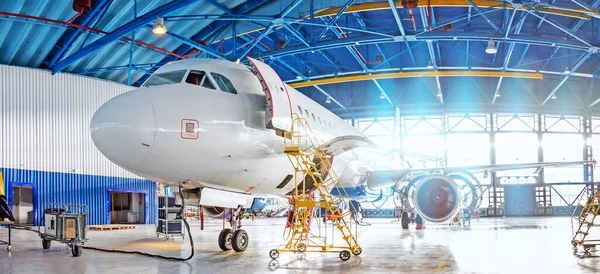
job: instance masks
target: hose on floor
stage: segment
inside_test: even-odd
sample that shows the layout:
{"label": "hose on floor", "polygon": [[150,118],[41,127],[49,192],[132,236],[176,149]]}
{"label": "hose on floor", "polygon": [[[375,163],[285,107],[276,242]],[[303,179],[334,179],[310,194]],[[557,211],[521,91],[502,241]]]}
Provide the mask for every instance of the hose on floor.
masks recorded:
{"label": "hose on floor", "polygon": [[[176,261],[187,261],[191,259],[195,255],[194,250],[194,243],[190,231],[190,227],[186,219],[182,217],[185,206],[185,201],[183,197],[182,192],[180,192],[180,196],[182,200],[182,205],[180,210],[177,214],[176,219],[182,219],[185,226],[190,243],[191,249],[191,253],[189,257],[185,258],[173,257],[147,253],[138,251],[130,251],[120,250],[106,249],[94,247],[86,246],[81,246],[85,249],[93,250],[97,251],[113,253],[134,254],[155,258]],[[39,231],[35,230],[34,231],[31,227],[15,225],[11,225],[12,229],[28,231],[36,233],[39,235],[44,234]]]}
{"label": "hose on floor", "polygon": [[185,258],[173,257],[147,253],[138,251],[131,251],[117,250],[98,248],[97,247],[83,246],[84,249],[88,249],[92,250],[112,253],[135,254],[149,257],[154,258],[169,260],[176,261],[187,261],[194,257],[194,243],[190,231],[190,227],[186,219],[182,217],[185,206],[185,201],[182,192],[179,192],[182,201],[182,205],[180,210],[177,215],[176,219],[182,219],[183,222],[186,228],[187,233],[190,243],[191,249],[191,253],[189,257]]}

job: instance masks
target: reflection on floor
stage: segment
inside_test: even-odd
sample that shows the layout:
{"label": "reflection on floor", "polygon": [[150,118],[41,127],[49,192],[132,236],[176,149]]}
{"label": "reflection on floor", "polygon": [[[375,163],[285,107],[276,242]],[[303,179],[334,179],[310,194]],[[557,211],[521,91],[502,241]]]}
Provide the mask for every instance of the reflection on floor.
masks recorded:
{"label": "reflection on floor", "polygon": [[[425,230],[401,230],[399,224],[389,219],[373,219],[365,220],[373,225],[359,228],[359,241],[363,248],[363,254],[344,262],[338,259],[338,253],[311,253],[301,256],[290,253],[283,253],[277,261],[271,261],[268,255],[269,250],[283,243],[283,218],[247,220],[244,227],[250,235],[250,245],[246,253],[224,252],[218,248],[217,237],[223,223],[219,220],[208,221],[204,231],[200,231],[198,222],[192,224],[196,256],[186,263],[166,261],[138,256],[107,253],[85,250],[80,258],[72,257],[66,245],[53,242],[53,248],[43,251],[40,240],[35,234],[16,230],[13,236],[13,248],[10,254],[0,246],[0,273],[244,273],[328,271],[344,273],[352,272],[428,273],[600,273],[600,257],[582,259],[573,256],[570,244],[571,229],[569,218],[555,217],[550,218],[502,218],[473,220],[471,227],[463,227],[443,225],[427,225]],[[140,225],[134,230],[112,231],[89,231],[90,242],[85,245],[115,249],[136,250],[174,256],[186,256],[190,253],[188,239],[182,245],[181,238],[168,241],[156,238],[153,225]],[[0,229],[0,237],[5,237],[6,229]],[[600,256],[600,251],[593,255]]]}

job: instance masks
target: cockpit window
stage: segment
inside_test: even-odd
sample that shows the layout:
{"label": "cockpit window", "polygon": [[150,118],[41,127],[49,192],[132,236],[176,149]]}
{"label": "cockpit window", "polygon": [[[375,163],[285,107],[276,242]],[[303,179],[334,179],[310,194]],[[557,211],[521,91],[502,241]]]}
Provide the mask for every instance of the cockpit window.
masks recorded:
{"label": "cockpit window", "polygon": [[195,85],[200,86],[211,89],[215,89],[215,88],[210,79],[206,74],[204,71],[191,70],[186,79],[186,83],[189,83]]}
{"label": "cockpit window", "polygon": [[223,75],[217,73],[211,72],[212,77],[213,77],[220,89],[226,92],[237,94],[237,92],[234,87],[230,80]]}
{"label": "cockpit window", "polygon": [[181,82],[186,72],[186,70],[176,70],[178,71],[173,71],[161,73],[157,73],[153,75],[144,83],[144,87],[148,87],[155,86],[170,84],[179,83]]}

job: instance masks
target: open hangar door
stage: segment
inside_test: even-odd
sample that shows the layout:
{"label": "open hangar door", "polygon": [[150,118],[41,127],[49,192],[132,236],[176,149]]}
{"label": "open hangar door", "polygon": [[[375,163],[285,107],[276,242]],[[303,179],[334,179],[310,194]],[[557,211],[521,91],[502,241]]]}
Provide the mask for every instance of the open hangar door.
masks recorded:
{"label": "open hangar door", "polygon": [[28,185],[26,184],[20,185],[12,184],[12,198],[10,203],[12,207],[13,214],[15,218],[15,223],[19,224],[34,225],[34,211],[35,207],[34,202],[34,189],[33,185]]}
{"label": "open hangar door", "polygon": [[112,191],[111,189],[110,194],[110,224],[144,224],[146,215],[146,194],[142,192],[113,191]]}

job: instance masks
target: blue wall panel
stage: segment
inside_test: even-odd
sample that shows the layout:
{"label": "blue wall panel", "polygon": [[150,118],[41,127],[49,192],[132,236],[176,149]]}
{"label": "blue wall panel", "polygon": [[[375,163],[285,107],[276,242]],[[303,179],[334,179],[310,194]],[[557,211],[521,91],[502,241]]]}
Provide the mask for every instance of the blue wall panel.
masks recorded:
{"label": "blue wall panel", "polygon": [[34,188],[34,225],[39,226],[43,217],[43,208],[47,202],[60,203],[83,204],[88,206],[88,216],[87,220],[89,225],[110,224],[110,191],[145,193],[145,223],[150,224],[155,223],[156,217],[156,187],[154,182],[147,180],[127,178],[51,172],[0,168],[3,174],[6,193],[10,204],[12,204],[12,186],[29,186]]}

